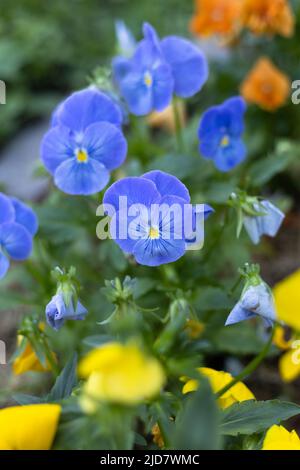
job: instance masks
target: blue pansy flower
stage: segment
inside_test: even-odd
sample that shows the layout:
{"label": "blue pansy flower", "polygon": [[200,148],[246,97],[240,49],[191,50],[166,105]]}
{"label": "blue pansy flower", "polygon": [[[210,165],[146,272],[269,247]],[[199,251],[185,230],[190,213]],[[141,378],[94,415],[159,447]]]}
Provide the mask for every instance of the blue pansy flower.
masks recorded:
{"label": "blue pansy flower", "polygon": [[33,210],[17,199],[9,197],[1,193],[0,194],[0,279],[2,279],[6,274],[9,268],[10,262],[10,258],[18,261],[22,261],[28,258],[32,249],[32,240],[38,229],[38,223],[37,218]]}
{"label": "blue pansy flower", "polygon": [[48,171],[53,175],[56,186],[67,194],[78,195],[89,195],[100,191],[106,186],[110,178],[110,171],[120,166],[126,158],[127,148],[127,143],[119,127],[121,123],[122,114],[118,106],[108,96],[93,88],[75,93],[59,106],[55,112],[52,121],[52,127],[44,136],[41,147],[41,158]]}
{"label": "blue pansy flower", "polygon": [[190,42],[177,36],[169,36],[161,40],[152,26],[145,22],[143,27],[144,39],[139,42],[133,55],[130,59],[119,57],[115,58],[113,62],[114,76],[122,94],[126,101],[131,112],[137,115],[149,114],[152,110],[161,111],[170,104],[173,93],[181,97],[190,97],[200,90],[208,77],[208,68],[206,59],[200,50]]}
{"label": "blue pansy flower", "polygon": [[72,298],[67,306],[62,292],[58,292],[51,300],[46,307],[46,318],[48,323],[53,329],[57,330],[62,327],[66,320],[83,320],[88,312],[83,305],[78,300],[75,308],[74,306],[74,301]]}
{"label": "blue pansy flower", "polygon": [[249,236],[254,244],[258,244],[262,235],[267,235],[272,237],[276,236],[276,235],[283,221],[285,216],[283,212],[267,200],[255,203],[253,207],[256,212],[261,215],[248,215],[244,216],[243,221],[244,226]]}
{"label": "blue pansy flower", "polygon": [[246,110],[246,104],[243,98],[239,97],[234,97],[225,101],[222,105],[210,107],[203,115],[200,122],[199,133],[200,145],[199,149],[201,154],[206,158],[213,160],[217,168],[221,171],[226,172],[231,170],[245,159],[247,152],[246,147],[242,139],[242,135],[244,131],[244,114]]}
{"label": "blue pansy flower", "polygon": [[[112,217],[111,226],[116,229],[110,233],[112,237],[125,253],[132,254],[139,264],[150,266],[156,266],[175,261],[184,255],[187,248],[185,236],[183,214],[185,205],[191,207],[189,192],[183,183],[175,177],[160,171],[152,171],[140,177],[131,177],[125,178],[113,184],[106,192],[104,196],[104,206],[108,214]],[[126,208],[121,204],[126,196]]]}
{"label": "blue pansy flower", "polygon": [[240,299],[230,313],[226,321],[225,325],[229,325],[250,319],[256,316],[261,316],[267,326],[272,325],[276,318],[276,313],[274,300],[272,292],[270,288],[262,279],[259,274],[259,265],[250,265],[246,264],[245,268],[246,269],[240,272],[246,277],[246,282]]}

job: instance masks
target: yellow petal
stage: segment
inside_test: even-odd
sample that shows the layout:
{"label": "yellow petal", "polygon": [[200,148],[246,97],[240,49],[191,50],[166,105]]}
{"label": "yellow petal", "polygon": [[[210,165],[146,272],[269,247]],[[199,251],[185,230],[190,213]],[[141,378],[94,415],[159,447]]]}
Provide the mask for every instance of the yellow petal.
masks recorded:
{"label": "yellow petal", "polygon": [[294,430],[290,432],[288,431],[282,426],[273,425],[267,432],[264,441],[262,450],[300,450],[300,440],[297,434]]}
{"label": "yellow petal", "polygon": [[[226,392],[218,400],[219,406],[224,409],[228,407],[237,402],[241,402],[247,400],[255,399],[255,397],[245,384],[238,382]],[[222,371],[217,371],[213,369],[205,367],[202,367],[198,369],[200,373],[206,376],[210,382],[213,392],[216,393],[231,382],[233,378],[229,373]],[[184,386],[182,390],[184,394],[189,392],[194,391],[198,388],[198,384],[197,380],[189,380]]]}
{"label": "yellow petal", "polygon": [[274,297],[278,318],[284,322],[291,327],[296,329],[300,331],[300,316],[299,312],[300,298],[300,269],[291,275],[280,282],[273,288]]}
{"label": "yellow petal", "polygon": [[0,450],[49,450],[52,445],[57,428],[61,410],[61,406],[54,404],[36,404],[30,405],[11,407],[0,410]]}
{"label": "yellow petal", "polygon": [[83,390],[83,398],[82,405],[88,412],[92,412],[96,401],[102,400],[133,405],[147,399],[151,398],[158,393],[164,384],[165,378],[163,370],[159,362],[154,358],[148,357],[134,344],[123,345],[118,343],[109,343],[91,352],[83,359],[79,365],[79,375],[89,378]]}
{"label": "yellow petal", "polygon": [[283,354],[279,360],[279,370],[281,378],[286,382],[290,382],[296,379],[300,374],[300,361],[294,359],[297,359],[297,354],[298,353],[293,350],[291,350]]}
{"label": "yellow petal", "polygon": [[285,329],[281,326],[276,326],[275,333],[274,332],[273,342],[279,349],[286,350],[290,349],[291,345],[292,347],[293,339],[287,340],[285,338]]}
{"label": "yellow petal", "polygon": [[[44,372],[51,371],[51,365],[47,362],[46,366],[43,366],[39,360],[29,341],[28,340],[26,346],[24,350],[14,361],[12,367],[15,375],[19,375],[29,371]],[[21,344],[23,337],[19,335],[18,338],[18,344]],[[53,354],[54,361],[56,359],[54,352]]]}

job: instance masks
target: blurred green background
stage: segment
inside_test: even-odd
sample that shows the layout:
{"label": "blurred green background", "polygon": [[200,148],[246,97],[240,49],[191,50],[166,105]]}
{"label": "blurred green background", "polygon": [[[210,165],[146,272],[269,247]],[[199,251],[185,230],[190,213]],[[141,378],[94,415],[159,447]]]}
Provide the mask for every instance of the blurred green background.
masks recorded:
{"label": "blurred green background", "polygon": [[142,22],[146,20],[154,24],[160,33],[179,33],[187,34],[189,19],[193,11],[193,2],[178,0],[155,0],[151,1],[131,0],[54,0],[50,2],[35,0],[18,0],[17,2],[9,0],[0,0],[1,9],[0,28],[0,79],[5,81],[7,88],[7,103],[1,109],[0,145],[13,136],[14,132],[32,120],[50,113],[57,101],[70,90],[81,88],[86,85],[88,76],[97,66],[107,63],[114,51],[115,46],[114,19],[124,19],[135,35],[140,38]]}

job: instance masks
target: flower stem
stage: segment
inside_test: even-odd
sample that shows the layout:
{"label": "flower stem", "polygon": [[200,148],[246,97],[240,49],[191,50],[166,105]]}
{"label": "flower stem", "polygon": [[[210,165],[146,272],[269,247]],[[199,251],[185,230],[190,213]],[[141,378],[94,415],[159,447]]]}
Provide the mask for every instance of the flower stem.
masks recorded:
{"label": "flower stem", "polygon": [[177,148],[179,153],[182,153],[184,150],[184,142],[182,132],[182,124],[180,112],[178,105],[178,101],[176,97],[175,96],[172,103],[174,116],[175,126],[175,131],[177,143]]}
{"label": "flower stem", "polygon": [[46,357],[49,364],[54,377],[56,379],[60,373],[60,371],[55,359],[54,358],[52,353],[47,342],[48,341],[43,340],[43,343]]}
{"label": "flower stem", "polygon": [[216,395],[218,399],[222,396],[235,385],[239,382],[242,381],[256,369],[261,363],[267,355],[269,351],[272,344],[273,339],[276,326],[274,324],[268,341],[265,345],[262,350],[236,377],[219,391],[218,391]]}

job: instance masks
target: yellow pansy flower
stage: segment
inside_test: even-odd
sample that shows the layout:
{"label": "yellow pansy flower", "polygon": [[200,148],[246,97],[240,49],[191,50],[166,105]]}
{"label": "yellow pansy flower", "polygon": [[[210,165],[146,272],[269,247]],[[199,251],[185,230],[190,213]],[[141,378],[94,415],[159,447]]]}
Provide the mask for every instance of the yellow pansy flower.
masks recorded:
{"label": "yellow pansy flower", "polygon": [[277,284],[275,286],[273,290],[275,303],[278,317],[281,320],[291,327],[299,331],[300,331],[300,270],[298,270]]}
{"label": "yellow pansy flower", "polygon": [[56,404],[36,404],[30,405],[10,407],[0,410],[0,450],[49,450],[52,445],[57,428],[61,411],[61,407]]}
{"label": "yellow pansy flower", "polygon": [[[46,366],[43,366],[38,358],[29,341],[27,341],[25,348],[21,354],[14,360],[12,366],[14,374],[19,375],[29,371],[44,372],[51,371],[51,367],[47,361]],[[18,345],[20,345],[24,337],[18,334]]]}
{"label": "yellow pansy flower", "polygon": [[286,430],[283,426],[273,425],[267,432],[264,440],[262,450],[300,450],[300,440],[295,430],[290,432]]}
{"label": "yellow pansy flower", "polygon": [[107,401],[130,405],[134,405],[144,400],[149,399],[158,394],[165,381],[165,376],[162,367],[158,361],[154,358],[147,357],[134,343],[129,343],[125,345],[116,342],[112,342],[93,350],[80,362],[78,370],[80,376],[88,379],[84,387],[81,399],[81,404],[84,410],[89,413],[95,411],[97,405],[97,401]]}
{"label": "yellow pansy flower", "polygon": [[[245,384],[238,382],[226,392],[218,399],[218,403],[221,408],[224,409],[230,406],[235,403],[253,399],[255,399],[255,397]],[[218,392],[227,385],[233,380],[232,374],[222,371],[217,371],[213,369],[205,367],[202,367],[198,369],[200,373],[207,377],[211,385],[213,392],[216,393]],[[188,380],[184,386],[182,392],[185,394],[197,390],[198,386],[198,381],[194,379]]]}
{"label": "yellow pansy flower", "polygon": [[277,326],[275,332],[273,341],[280,350],[287,351],[279,358],[279,372],[282,380],[286,382],[290,382],[296,379],[300,374],[300,341],[293,335],[290,340],[286,340],[285,335],[285,329],[281,326]]}

